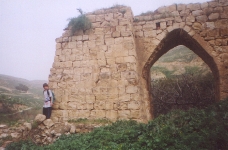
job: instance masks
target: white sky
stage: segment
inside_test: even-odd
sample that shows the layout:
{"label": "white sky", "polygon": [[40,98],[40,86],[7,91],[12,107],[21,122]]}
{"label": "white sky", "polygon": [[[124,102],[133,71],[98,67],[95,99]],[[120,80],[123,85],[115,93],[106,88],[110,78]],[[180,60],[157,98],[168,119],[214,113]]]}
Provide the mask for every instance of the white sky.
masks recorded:
{"label": "white sky", "polygon": [[54,59],[55,51],[55,38],[60,37],[68,22],[66,20],[71,17],[74,17],[78,15],[76,8],[80,8],[85,12],[90,12],[102,8],[110,7],[116,4],[123,4],[131,7],[135,16],[141,13],[154,10],[161,6],[177,3],[187,3],[204,2],[209,0],[0,0],[0,74],[4,74],[31,80],[41,79],[39,80],[47,80]]}

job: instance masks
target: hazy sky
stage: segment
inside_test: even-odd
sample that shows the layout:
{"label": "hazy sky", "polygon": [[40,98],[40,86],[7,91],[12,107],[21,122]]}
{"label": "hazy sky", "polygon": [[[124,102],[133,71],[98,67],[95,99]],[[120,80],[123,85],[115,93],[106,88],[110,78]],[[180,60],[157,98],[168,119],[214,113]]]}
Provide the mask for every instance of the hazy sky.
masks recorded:
{"label": "hazy sky", "polygon": [[67,24],[67,19],[79,15],[75,8],[80,8],[87,13],[97,9],[113,6],[115,4],[123,4],[131,7],[135,16],[136,15],[150,10],[154,10],[158,7],[175,3],[185,3],[204,2],[209,0],[0,0],[0,74],[4,74],[27,79],[32,80],[38,79],[47,80],[54,59],[55,49],[55,39],[61,36]]}

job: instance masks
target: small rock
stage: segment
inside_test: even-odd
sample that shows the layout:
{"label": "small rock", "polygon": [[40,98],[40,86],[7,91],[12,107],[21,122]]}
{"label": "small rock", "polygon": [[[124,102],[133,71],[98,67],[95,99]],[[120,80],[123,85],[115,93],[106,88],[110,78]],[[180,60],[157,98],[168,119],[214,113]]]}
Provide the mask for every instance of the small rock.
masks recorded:
{"label": "small rock", "polygon": [[15,133],[11,133],[11,137],[13,138],[17,138],[16,139],[20,137],[20,134],[16,132]]}
{"label": "small rock", "polygon": [[56,137],[60,137],[61,135],[61,133],[57,133],[56,136]]}
{"label": "small rock", "polygon": [[49,128],[53,126],[54,124],[52,120],[50,119],[46,119],[43,123],[45,126]]}
{"label": "small rock", "polygon": [[35,121],[38,123],[39,123],[43,122],[46,118],[46,116],[41,114],[39,114],[35,117]]}
{"label": "small rock", "polygon": [[9,136],[10,135],[6,133],[2,133],[0,136],[0,138],[4,138]]}
{"label": "small rock", "polygon": [[71,125],[70,129],[70,133],[75,133],[76,129],[75,125]]}
{"label": "small rock", "polygon": [[29,131],[33,128],[32,127],[31,123],[29,123],[25,122],[24,125]]}
{"label": "small rock", "polygon": [[0,125],[0,129],[4,129],[7,128],[7,125],[2,125],[4,124]]}

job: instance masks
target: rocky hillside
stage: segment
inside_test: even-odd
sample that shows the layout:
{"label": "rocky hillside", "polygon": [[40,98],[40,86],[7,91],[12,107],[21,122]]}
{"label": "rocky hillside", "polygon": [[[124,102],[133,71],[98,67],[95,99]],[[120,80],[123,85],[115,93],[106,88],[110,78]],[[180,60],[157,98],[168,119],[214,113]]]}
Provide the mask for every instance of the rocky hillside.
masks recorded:
{"label": "rocky hillside", "polygon": [[[42,99],[42,93],[43,89],[42,88],[42,84],[47,81],[38,80],[32,81],[31,81],[24,79],[14,77],[0,74],[0,122],[3,122],[2,123],[17,119],[20,115],[20,113],[22,114],[26,114],[22,111],[31,109],[40,110],[42,107],[43,102]],[[19,85],[20,84],[26,85],[26,86],[30,89],[26,92],[17,91],[15,87]]]}
{"label": "rocky hillside", "polygon": [[164,78],[168,78],[173,76],[180,75],[186,73],[200,73],[205,74],[211,71],[210,70],[209,68],[204,62],[201,58],[192,51],[186,47],[182,45],[181,45],[172,49],[165,54],[152,66],[151,71],[151,78],[155,80],[157,79]]}

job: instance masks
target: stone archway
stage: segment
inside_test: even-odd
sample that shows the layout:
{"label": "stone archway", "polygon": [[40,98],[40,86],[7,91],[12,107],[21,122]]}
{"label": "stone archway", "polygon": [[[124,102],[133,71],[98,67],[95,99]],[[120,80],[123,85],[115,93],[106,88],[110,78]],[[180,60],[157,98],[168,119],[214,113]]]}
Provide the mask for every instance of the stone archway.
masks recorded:
{"label": "stone archway", "polygon": [[[220,92],[219,81],[220,83],[219,77],[219,73],[218,68],[214,59],[197,41],[197,40],[190,36],[187,32],[182,29],[175,29],[166,35],[166,36],[158,45],[152,53],[147,61],[144,66],[143,70],[143,77],[147,82],[147,88],[149,92],[151,90],[151,86],[150,69],[152,66],[160,57],[171,49],[179,45],[183,45],[187,47],[193,51],[196,54],[208,65],[211,70],[215,80],[215,97],[216,101],[220,100]],[[150,112],[153,118],[153,104],[151,104],[150,107]],[[149,100],[152,98],[150,93],[149,95]]]}

